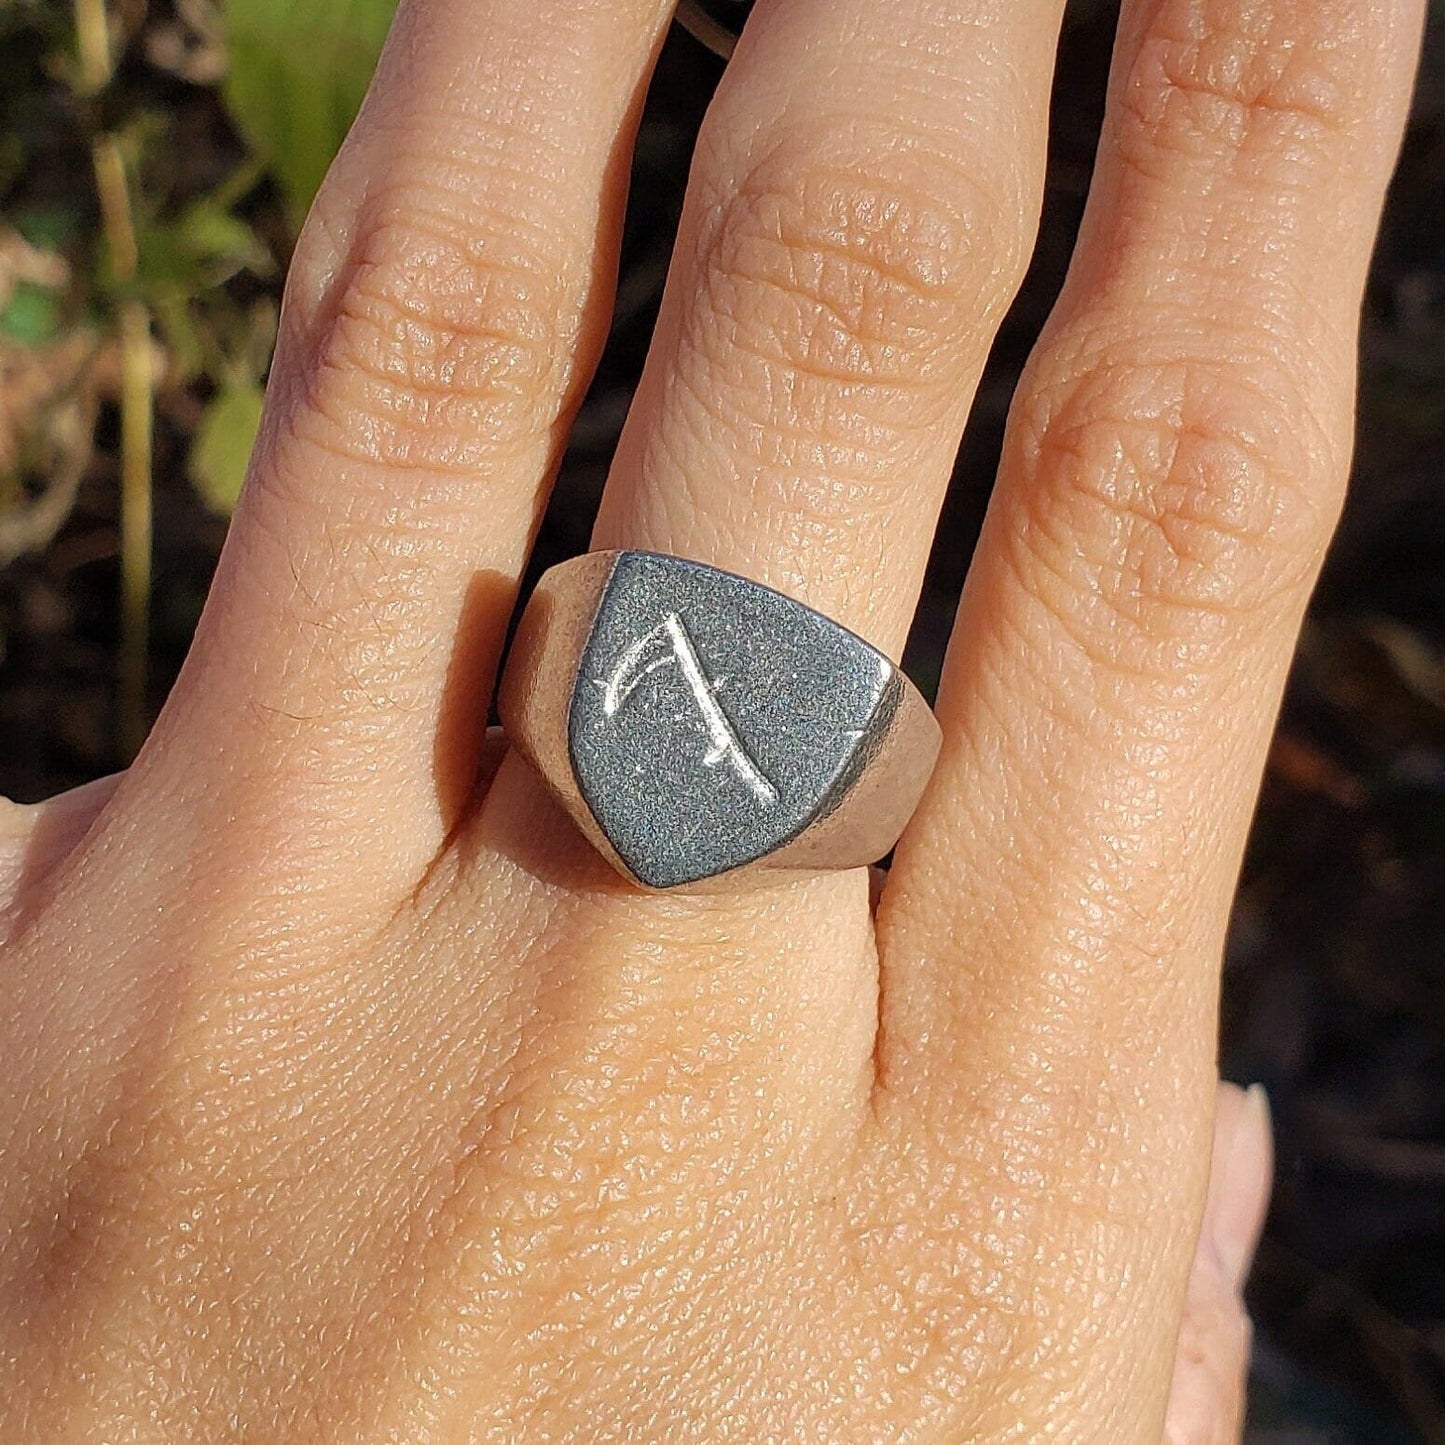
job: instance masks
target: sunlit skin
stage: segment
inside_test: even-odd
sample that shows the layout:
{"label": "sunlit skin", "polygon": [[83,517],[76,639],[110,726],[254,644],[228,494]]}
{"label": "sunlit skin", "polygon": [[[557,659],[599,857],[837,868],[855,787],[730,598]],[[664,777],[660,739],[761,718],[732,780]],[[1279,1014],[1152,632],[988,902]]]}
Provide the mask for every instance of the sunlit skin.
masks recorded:
{"label": "sunlit skin", "polygon": [[[1261,1100],[1216,1088],[1217,969],[1233,885],[1285,670],[1349,474],[1356,324],[1367,263],[1415,66],[1422,0],[1127,0],[1094,189],[1072,273],[1022,384],[938,697],[942,758],[875,905],[867,870],[751,882],[710,894],[643,895],[609,870],[514,754],[480,769],[479,747],[506,624],[552,472],[607,327],[631,136],[668,13],[659,0],[405,0],[369,99],[308,221],[294,264],[261,438],[190,659],[141,757],[121,779],[0,816],[0,1437],[7,1441],[976,1442],[1225,1442],[1237,1438],[1247,1327],[1237,1294],[1269,1186],[1269,1130]],[[596,545],[669,551],[751,576],[826,611],[896,658],[908,628],[951,463],[985,356],[1032,249],[1060,0],[760,0],[704,126],[662,315],[596,524]]]}

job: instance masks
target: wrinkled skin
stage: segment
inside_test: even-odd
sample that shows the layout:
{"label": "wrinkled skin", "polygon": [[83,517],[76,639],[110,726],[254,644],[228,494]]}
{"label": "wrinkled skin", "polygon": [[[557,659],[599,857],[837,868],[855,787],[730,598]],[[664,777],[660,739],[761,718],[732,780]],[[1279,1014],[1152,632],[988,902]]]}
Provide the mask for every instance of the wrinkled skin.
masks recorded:
{"label": "wrinkled skin", "polygon": [[[142,756],[123,778],[0,817],[0,1436],[9,1441],[999,1441],[1198,1442],[1236,1439],[1247,1328],[1237,1295],[1269,1183],[1268,1123],[1259,1100],[1215,1088],[1217,968],[1231,892],[1284,674],[1349,471],[1355,330],[1371,240],[1406,106],[1422,14],[1420,0],[1127,0],[1089,215],[1066,289],[1023,382],[938,699],[944,752],[874,910],[866,872],[755,881],[721,894],[642,896],[609,873],[515,756],[480,760],[478,744],[519,573],[572,414],[606,328],[631,133],[667,12],[657,0],[405,0],[370,97],[304,232],[292,274],[263,433],[191,658]],[[896,656],[908,628],[950,463],[989,344],[1026,266],[1038,204],[1058,0],[761,0],[705,124],[661,322],[597,521],[596,544],[669,550],[758,578],[829,612]]]}

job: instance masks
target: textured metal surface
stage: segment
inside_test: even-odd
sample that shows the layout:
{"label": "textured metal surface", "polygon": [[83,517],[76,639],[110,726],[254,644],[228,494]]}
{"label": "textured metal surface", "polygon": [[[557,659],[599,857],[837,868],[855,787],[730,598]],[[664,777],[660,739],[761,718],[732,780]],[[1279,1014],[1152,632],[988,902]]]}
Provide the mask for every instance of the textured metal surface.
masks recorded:
{"label": "textured metal surface", "polygon": [[620,558],[605,589],[583,654],[569,709],[569,750],[580,793],[620,857],[637,878],[652,887],[672,887],[730,870],[774,852],[798,836],[817,812],[828,808],[850,774],[850,763],[896,707],[888,661],[840,627],[772,591],[719,571],[672,558],[632,552]]}
{"label": "textured metal surface", "polygon": [[873,861],[891,846],[915,805],[937,752],[938,727],[918,694],[887,658],[846,629],[791,599],[738,576],[679,559],[639,551],[576,558],[544,576],[520,627],[500,699],[504,726],[599,847],[624,874],[653,889],[693,885],[748,865],[834,867]]}

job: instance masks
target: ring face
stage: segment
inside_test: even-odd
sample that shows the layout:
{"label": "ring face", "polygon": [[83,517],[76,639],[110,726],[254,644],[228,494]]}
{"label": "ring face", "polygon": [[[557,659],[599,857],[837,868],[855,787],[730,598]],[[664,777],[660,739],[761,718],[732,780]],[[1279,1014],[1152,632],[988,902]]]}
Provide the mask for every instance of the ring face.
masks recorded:
{"label": "ring face", "polygon": [[939,751],[941,732],[923,697],[888,658],[837,622],[768,587],[702,564],[651,552],[593,552],[553,567],[541,578],[518,624],[497,697],[505,733],[602,855],[629,880],[655,890],[692,886],[750,867],[810,871],[861,867],[880,859],[896,842],[919,800]]}
{"label": "ring face", "polygon": [[652,888],[677,888],[777,853],[845,796],[896,713],[903,691],[889,660],[838,624],[767,588],[709,567],[654,553],[621,553],[602,593],[573,684],[567,715],[567,745],[577,789],[607,841],[637,880]]}

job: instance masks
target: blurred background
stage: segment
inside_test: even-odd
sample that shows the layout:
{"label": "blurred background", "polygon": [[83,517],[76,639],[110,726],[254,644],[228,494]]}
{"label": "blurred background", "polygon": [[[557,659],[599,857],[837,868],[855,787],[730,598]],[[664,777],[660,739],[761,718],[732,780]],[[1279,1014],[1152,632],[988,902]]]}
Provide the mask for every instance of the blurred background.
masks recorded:
{"label": "blurred background", "polygon": [[[29,802],[125,765],[184,658],[254,436],[288,257],[301,219],[367,83],[394,0],[0,0],[0,793]],[[1445,391],[1445,0],[1432,0],[1425,65],[1383,229],[1364,318],[1358,452],[1351,500],[1307,625],[1274,747],[1238,898],[1224,976],[1222,1065],[1228,1077],[1267,1085],[1279,1130],[1278,1188],[1250,1296],[1257,1323],[1249,1445],[1372,1445],[1445,1440]],[[743,0],[694,0],[666,45],[641,133],[613,337],[577,427],[534,566],[583,550],[608,459],[647,345],[698,122],[747,7]],[[935,685],[956,599],[989,491],[1010,392],[1063,276],[1089,181],[1115,18],[1114,0],[1075,0],[1064,28],[1045,209],[1035,264],[999,339],[958,464],[907,662],[925,690]]]}

